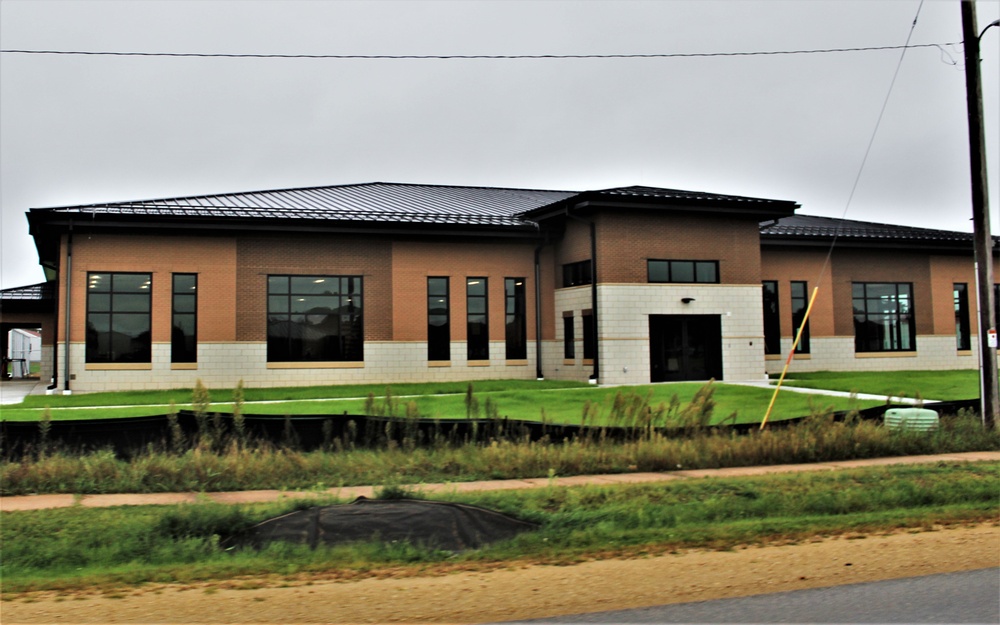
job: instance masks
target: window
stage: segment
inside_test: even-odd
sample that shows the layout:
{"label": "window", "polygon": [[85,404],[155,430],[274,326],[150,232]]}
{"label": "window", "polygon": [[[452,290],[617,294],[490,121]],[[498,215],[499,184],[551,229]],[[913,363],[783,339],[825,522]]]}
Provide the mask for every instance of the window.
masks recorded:
{"label": "window", "polygon": [[273,275],[268,277],[267,334],[267,361],[272,362],[306,362],[363,361],[363,315],[362,276],[301,276]]}
{"label": "window", "polygon": [[151,363],[151,273],[88,273],[86,351],[86,363]]}
{"label": "window", "polygon": [[[792,281],[790,284],[791,306],[793,337],[798,331],[803,322],[808,306],[808,286],[806,281]],[[808,319],[802,328],[802,332],[800,340],[796,350],[797,353],[810,354],[810,336]]]}
{"label": "window", "polygon": [[171,363],[193,363],[197,361],[197,274],[173,274],[172,281],[172,324],[171,347]]}
{"label": "window", "polygon": [[718,283],[718,261],[666,260],[647,260],[648,279],[649,283]]}
{"label": "window", "polygon": [[906,283],[853,283],[852,287],[855,333],[855,347],[857,352],[915,351],[916,341],[913,311],[912,284]]}
{"label": "window", "polygon": [[525,278],[505,278],[505,316],[506,360],[522,360],[527,358],[526,341],[526,309]]}
{"label": "window", "polygon": [[959,350],[971,350],[971,334],[969,308],[968,285],[965,283],[955,283],[953,286],[953,293],[955,317],[956,337],[956,348]]}
{"label": "window", "polygon": [[488,284],[486,277],[467,278],[467,360],[489,360],[489,340],[487,288]]}
{"label": "window", "polygon": [[575,339],[574,318],[572,312],[565,312],[563,318],[564,359],[575,359]]}
{"label": "window", "polygon": [[428,303],[427,307],[428,321],[427,345],[428,349],[427,360],[436,361],[446,361],[451,359],[450,352],[450,317],[449,294],[449,277],[428,277],[427,286]]}
{"label": "window", "polygon": [[594,359],[596,351],[596,341],[594,319],[591,310],[584,310],[582,313],[583,347],[583,359],[590,360]]}
{"label": "window", "polygon": [[781,350],[780,339],[781,335],[778,294],[778,281],[762,281],[763,293],[764,348],[766,354],[780,354]]}
{"label": "window", "polygon": [[593,281],[591,260],[587,260],[563,265],[563,287],[568,287],[591,284]]}

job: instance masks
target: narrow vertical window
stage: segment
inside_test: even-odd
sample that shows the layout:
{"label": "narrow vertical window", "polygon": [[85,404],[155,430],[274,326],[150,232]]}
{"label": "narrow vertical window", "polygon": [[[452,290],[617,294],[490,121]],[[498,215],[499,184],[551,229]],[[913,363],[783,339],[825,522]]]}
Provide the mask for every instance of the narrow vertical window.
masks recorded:
{"label": "narrow vertical window", "polygon": [[594,320],[592,311],[588,310],[583,310],[582,315],[583,347],[583,358],[586,360],[593,360],[596,352],[596,341]]}
{"label": "narrow vertical window", "polygon": [[808,305],[808,286],[806,281],[791,281],[790,286],[793,340],[801,325],[802,327],[802,334],[798,345],[796,349],[796,353],[810,354],[810,341],[809,324],[806,319],[804,327],[803,322]]}
{"label": "narrow vertical window", "polygon": [[88,273],[87,296],[86,363],[151,363],[151,273]]}
{"label": "narrow vertical window", "polygon": [[781,333],[778,294],[778,281],[767,280],[762,282],[763,290],[763,313],[765,354],[781,354]]}
{"label": "narrow vertical window", "polygon": [[575,339],[574,318],[572,312],[564,312],[563,321],[564,359],[575,359]]}
{"label": "narrow vertical window", "polygon": [[472,277],[467,279],[467,360],[489,360],[489,340],[487,284],[487,277]]}
{"label": "narrow vertical window", "polygon": [[505,320],[506,360],[522,360],[527,358],[526,305],[525,278],[505,278]]}
{"label": "narrow vertical window", "polygon": [[172,295],[172,323],[171,346],[171,363],[192,363],[197,362],[197,274],[173,274]]}
{"label": "narrow vertical window", "polygon": [[969,307],[968,288],[967,283],[953,283],[953,290],[956,334],[956,348],[959,350],[971,350],[971,337]]}
{"label": "narrow vertical window", "polygon": [[450,352],[450,317],[449,294],[449,277],[428,277],[427,282],[427,291],[428,303],[427,307],[428,321],[427,344],[428,350],[428,361],[447,361],[451,359]]}

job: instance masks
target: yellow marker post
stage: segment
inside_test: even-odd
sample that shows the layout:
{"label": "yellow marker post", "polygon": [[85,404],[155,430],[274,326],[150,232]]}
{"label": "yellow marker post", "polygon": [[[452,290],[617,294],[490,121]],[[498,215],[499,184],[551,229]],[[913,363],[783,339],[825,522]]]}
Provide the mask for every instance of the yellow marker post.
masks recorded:
{"label": "yellow marker post", "polygon": [[786,374],[800,341],[804,327],[807,322],[809,317],[818,293],[818,286],[814,288],[804,316],[798,330],[789,354],[787,358],[777,385],[771,399],[765,415],[760,426],[760,430],[763,430],[771,413]]}

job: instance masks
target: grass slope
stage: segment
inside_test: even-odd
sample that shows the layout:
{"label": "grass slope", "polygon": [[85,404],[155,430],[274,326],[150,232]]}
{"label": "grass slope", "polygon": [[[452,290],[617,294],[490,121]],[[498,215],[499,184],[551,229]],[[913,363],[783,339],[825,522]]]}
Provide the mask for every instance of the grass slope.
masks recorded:
{"label": "grass slope", "polygon": [[904,527],[922,527],[944,522],[974,522],[994,519],[1000,496],[996,487],[997,463],[870,468],[846,471],[733,479],[706,479],[622,487],[546,487],[529,491],[500,491],[440,497],[495,509],[540,524],[540,530],[469,553],[453,554],[408,544],[367,543],[311,550],[300,546],[276,543],[262,550],[225,550],[223,538],[260,521],[310,504],[294,501],[230,507],[214,503],[98,509],[78,507],[49,511],[3,512],[0,534],[4,555],[1,571],[5,598],[30,590],[98,589],[155,582],[174,583],[270,575],[282,578],[321,573],[347,579],[375,575],[402,568],[433,572],[436,567],[473,567],[522,562],[568,563],[599,555],[638,555],[691,547],[730,548],[737,545],[842,532],[877,532]]}

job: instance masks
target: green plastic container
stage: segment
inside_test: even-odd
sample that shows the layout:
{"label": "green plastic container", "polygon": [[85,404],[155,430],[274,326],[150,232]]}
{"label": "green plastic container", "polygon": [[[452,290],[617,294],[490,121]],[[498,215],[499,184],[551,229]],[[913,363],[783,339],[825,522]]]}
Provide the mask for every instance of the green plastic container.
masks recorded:
{"label": "green plastic container", "polygon": [[916,431],[933,431],[939,426],[939,416],[936,411],[923,408],[893,408],[886,411],[884,417],[884,426],[893,429]]}

